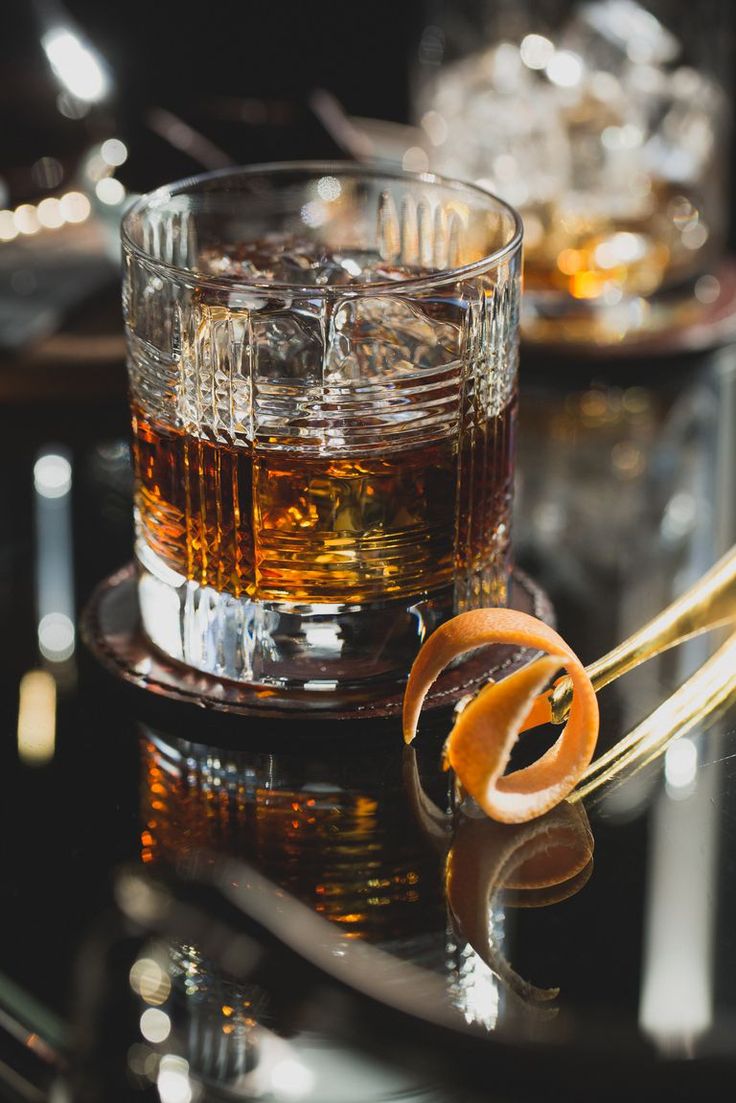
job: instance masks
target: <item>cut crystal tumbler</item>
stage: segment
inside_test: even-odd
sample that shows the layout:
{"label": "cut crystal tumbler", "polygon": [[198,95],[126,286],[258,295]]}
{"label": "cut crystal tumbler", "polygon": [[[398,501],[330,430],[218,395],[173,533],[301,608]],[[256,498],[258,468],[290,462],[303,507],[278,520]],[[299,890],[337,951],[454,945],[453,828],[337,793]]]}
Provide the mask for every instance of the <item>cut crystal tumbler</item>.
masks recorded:
{"label": "cut crystal tumbler", "polygon": [[218,677],[285,689],[329,690],[397,680],[405,674],[423,638],[454,611],[506,602],[516,389],[521,232],[512,209],[481,190],[433,177],[413,177],[345,164],[295,164],[226,171],[165,187],[140,200],[123,219],[124,303],[128,343],[136,496],[138,590],[143,627],[153,644],[175,660]]}

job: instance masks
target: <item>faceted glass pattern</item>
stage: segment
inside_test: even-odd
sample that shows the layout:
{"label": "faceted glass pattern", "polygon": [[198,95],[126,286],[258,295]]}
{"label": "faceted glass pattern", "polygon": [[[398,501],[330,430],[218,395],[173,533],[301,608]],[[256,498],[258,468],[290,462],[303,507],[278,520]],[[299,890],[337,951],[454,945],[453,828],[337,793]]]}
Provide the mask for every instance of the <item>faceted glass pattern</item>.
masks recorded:
{"label": "faceted glass pattern", "polygon": [[145,632],[167,654],[210,674],[272,686],[326,690],[402,676],[425,635],[456,610],[506,602],[516,389],[520,259],[520,225],[512,210],[482,191],[429,177],[392,176],[346,165],[298,165],[213,174],[144,196],[124,222],[124,306],[128,339],[141,611]]}

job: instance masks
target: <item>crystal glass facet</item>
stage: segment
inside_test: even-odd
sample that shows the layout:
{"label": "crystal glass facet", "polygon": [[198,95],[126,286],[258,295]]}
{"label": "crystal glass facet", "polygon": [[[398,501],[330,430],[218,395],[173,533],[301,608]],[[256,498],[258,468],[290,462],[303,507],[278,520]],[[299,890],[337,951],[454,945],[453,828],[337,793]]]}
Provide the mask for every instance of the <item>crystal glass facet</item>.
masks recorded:
{"label": "crystal glass facet", "polygon": [[137,202],[123,221],[124,303],[129,353],[140,604],[143,626],[152,642],[169,655],[209,674],[269,686],[326,690],[401,677],[427,633],[459,609],[506,602],[515,412],[521,238],[518,217],[506,205],[481,190],[432,177],[393,175],[345,164],[301,164],[226,171],[161,189]]}

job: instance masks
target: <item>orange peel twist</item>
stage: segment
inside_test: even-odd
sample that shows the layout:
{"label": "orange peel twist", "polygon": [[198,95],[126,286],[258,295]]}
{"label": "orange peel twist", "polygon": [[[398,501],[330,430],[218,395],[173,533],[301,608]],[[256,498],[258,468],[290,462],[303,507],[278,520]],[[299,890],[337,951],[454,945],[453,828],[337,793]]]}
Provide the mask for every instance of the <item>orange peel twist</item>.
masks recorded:
{"label": "orange peel twist", "polygon": [[[411,669],[403,703],[403,730],[406,743],[414,739],[421,709],[428,690],[444,668],[456,658],[479,647],[494,644],[509,645],[547,653],[502,680],[483,687],[458,717],[445,745],[445,764],[453,769],[464,789],[488,816],[503,823],[524,823],[541,815],[564,799],[574,788],[592,759],[598,735],[599,713],[594,688],[580,660],[556,631],[528,613],[506,609],[479,609],[460,614],[437,629],[423,645]],[[549,699],[540,693],[562,666],[569,674],[574,692],[569,717],[556,742],[531,765],[505,774],[511,752],[521,733],[551,720]]]}

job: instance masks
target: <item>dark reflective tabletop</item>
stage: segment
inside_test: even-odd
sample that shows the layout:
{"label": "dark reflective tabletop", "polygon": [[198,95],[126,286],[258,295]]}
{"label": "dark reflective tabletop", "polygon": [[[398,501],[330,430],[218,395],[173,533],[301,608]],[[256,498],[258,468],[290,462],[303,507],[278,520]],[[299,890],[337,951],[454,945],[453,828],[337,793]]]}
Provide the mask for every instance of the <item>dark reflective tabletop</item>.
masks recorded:
{"label": "dark reflective tabletop", "polygon": [[[594,1053],[598,1076],[632,1059],[653,1098],[673,1085],[668,1070],[696,1070],[704,1091],[728,1082],[736,1056],[736,892],[731,847],[736,831],[736,708],[721,707],[645,766],[597,790],[584,805],[565,806],[537,824],[515,829],[452,815],[452,794],[438,762],[451,717],[437,713],[421,727],[414,756],[404,753],[398,722],[291,723],[222,720],[121,687],[101,671],[69,628],[96,583],[129,559],[132,535],[126,410],[122,379],[113,376],[107,401],[77,396],[0,409],[0,615],[2,819],[0,1026],[18,1022],[63,1050],[71,1041],[87,989],[96,983],[88,950],[114,906],[113,875],[125,863],[154,872],[185,867],[195,854],[245,860],[333,925],[346,947],[367,941],[393,957],[397,982],[414,991],[424,973],[440,978],[425,998],[488,1039],[489,1098],[540,1098],[521,1075],[497,1096],[489,1078],[505,1046],[530,1068],[554,1055],[551,1094],[581,1092],[575,1070]],[[515,534],[516,559],[551,595],[561,633],[589,663],[696,581],[736,539],[736,348],[695,359],[605,366],[523,363]],[[236,979],[196,943],[158,939],[111,975],[104,994],[113,1003],[131,988],[141,1007],[105,1044],[118,1046],[126,1071],[118,1095],[188,1102],[189,1098],[478,1099],[471,1087],[423,1080],[420,1059],[405,1067],[333,1042],[324,1023],[289,1021],[287,997],[275,1002],[262,985]],[[724,637],[714,632],[653,660],[600,693],[602,750],[636,726],[708,657]],[[263,1028],[272,1048],[287,1039],[292,1050],[272,1061],[268,1082],[254,1076],[252,1033]],[[55,739],[50,729],[49,681],[26,677],[35,670],[52,671],[57,687]],[[56,468],[37,464],[49,454],[69,461]]]}

